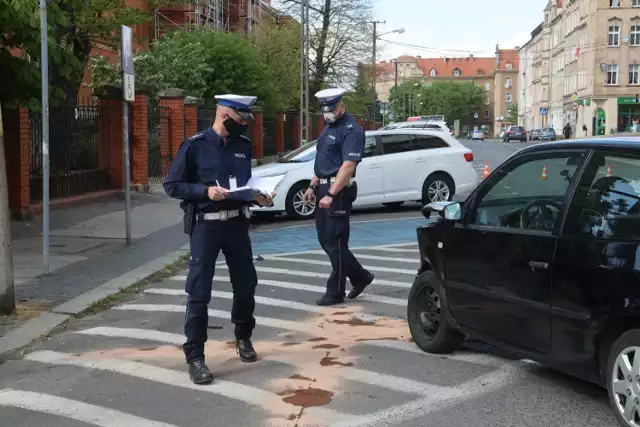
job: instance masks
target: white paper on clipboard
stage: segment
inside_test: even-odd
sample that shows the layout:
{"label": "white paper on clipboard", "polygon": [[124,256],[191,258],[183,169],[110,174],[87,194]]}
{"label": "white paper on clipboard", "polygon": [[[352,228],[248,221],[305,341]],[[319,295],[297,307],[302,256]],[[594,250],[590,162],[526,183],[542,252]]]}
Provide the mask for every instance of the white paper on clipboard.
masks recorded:
{"label": "white paper on clipboard", "polygon": [[283,178],[283,176],[273,176],[271,177],[253,177],[249,180],[245,186],[234,188],[236,189],[230,189],[230,192],[234,192],[246,190],[250,189],[256,191],[266,194],[270,194],[275,192],[275,188],[280,182]]}

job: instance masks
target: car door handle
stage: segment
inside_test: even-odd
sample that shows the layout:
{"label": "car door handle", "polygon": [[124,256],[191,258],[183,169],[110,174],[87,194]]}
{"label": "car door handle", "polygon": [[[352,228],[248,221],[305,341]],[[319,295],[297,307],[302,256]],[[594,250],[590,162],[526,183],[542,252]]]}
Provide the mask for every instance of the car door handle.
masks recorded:
{"label": "car door handle", "polygon": [[549,268],[549,264],[545,262],[534,261],[530,261],[529,264],[530,267],[535,269],[539,269],[548,270]]}
{"label": "car door handle", "polygon": [[424,157],[419,157],[415,159],[415,163],[418,163],[425,162],[428,160]]}
{"label": "car door handle", "polygon": [[369,169],[378,169],[382,166],[379,164],[371,164],[369,167]]}

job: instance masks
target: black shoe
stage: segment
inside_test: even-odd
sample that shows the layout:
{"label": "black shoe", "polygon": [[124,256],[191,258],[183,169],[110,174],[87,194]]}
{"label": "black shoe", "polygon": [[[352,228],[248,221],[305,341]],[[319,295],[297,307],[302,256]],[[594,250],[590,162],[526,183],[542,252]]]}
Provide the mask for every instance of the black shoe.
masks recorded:
{"label": "black shoe", "polygon": [[365,289],[367,287],[372,283],[374,279],[374,275],[372,273],[368,273],[368,277],[367,278],[364,282],[356,284],[353,284],[353,288],[349,293],[346,298],[353,299],[360,295]]}
{"label": "black shoe", "polygon": [[252,343],[250,339],[239,339],[236,344],[236,348],[242,362],[249,363],[257,361],[257,354],[254,349]]}
{"label": "black shoe", "polygon": [[322,298],[317,301],[317,305],[321,306],[325,306],[341,304],[344,303],[344,298],[339,296],[329,295],[325,294]]}
{"label": "black shoe", "polygon": [[212,373],[206,365],[204,360],[197,360],[189,363],[189,374],[191,379],[193,383],[198,385],[209,384],[213,382],[214,378]]}

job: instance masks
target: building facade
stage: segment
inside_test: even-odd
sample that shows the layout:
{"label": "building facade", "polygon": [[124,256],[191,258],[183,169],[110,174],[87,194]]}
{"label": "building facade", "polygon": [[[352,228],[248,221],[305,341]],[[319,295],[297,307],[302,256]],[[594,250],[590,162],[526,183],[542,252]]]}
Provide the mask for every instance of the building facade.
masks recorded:
{"label": "building facade", "polygon": [[[532,86],[533,100],[523,95],[522,117],[523,123],[531,123],[530,129],[551,126],[559,133],[568,122],[572,127],[573,135],[583,135],[583,126],[587,127],[587,135],[599,135],[629,131],[640,118],[640,104],[637,100],[640,89],[640,0],[552,0],[546,5],[542,27],[532,31],[532,38],[520,51],[521,57],[529,54],[533,48],[534,61],[523,69],[520,78],[521,84]],[[538,90],[543,90],[542,100],[535,97]],[[533,81],[527,81],[529,74],[534,74]],[[549,99],[544,94],[545,89]]]}
{"label": "building facade", "polygon": [[[476,112],[473,125],[491,135],[498,135],[502,129],[512,123],[508,120],[510,107],[517,102],[518,88],[519,53],[517,49],[501,49],[496,45],[495,57],[476,57],[472,55],[455,58],[423,58],[419,56],[401,56],[390,61],[382,61],[377,64],[376,90],[378,95],[378,99],[384,103],[388,102],[391,91],[395,84],[400,85],[407,82],[415,82],[415,84],[427,84],[439,81],[473,81],[482,87],[487,91],[487,100],[484,107]],[[421,101],[417,99],[409,99],[408,104],[404,106],[408,115],[414,115]]]}

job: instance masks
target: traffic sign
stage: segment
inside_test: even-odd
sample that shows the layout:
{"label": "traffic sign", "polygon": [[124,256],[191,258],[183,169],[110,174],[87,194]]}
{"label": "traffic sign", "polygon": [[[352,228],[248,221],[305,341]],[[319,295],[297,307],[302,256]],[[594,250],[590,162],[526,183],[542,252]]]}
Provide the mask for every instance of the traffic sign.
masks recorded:
{"label": "traffic sign", "polygon": [[123,98],[125,101],[132,102],[135,100],[135,91],[133,58],[132,45],[132,31],[130,27],[122,25],[121,28],[121,41],[120,45],[121,55],[121,66],[123,74],[122,84]]}
{"label": "traffic sign", "polygon": [[540,107],[540,110],[539,108],[540,115],[547,115],[548,113],[548,108],[544,107]]}
{"label": "traffic sign", "polygon": [[123,76],[123,86],[124,100],[132,103],[135,99],[135,79],[133,74],[129,74],[125,73]]}

